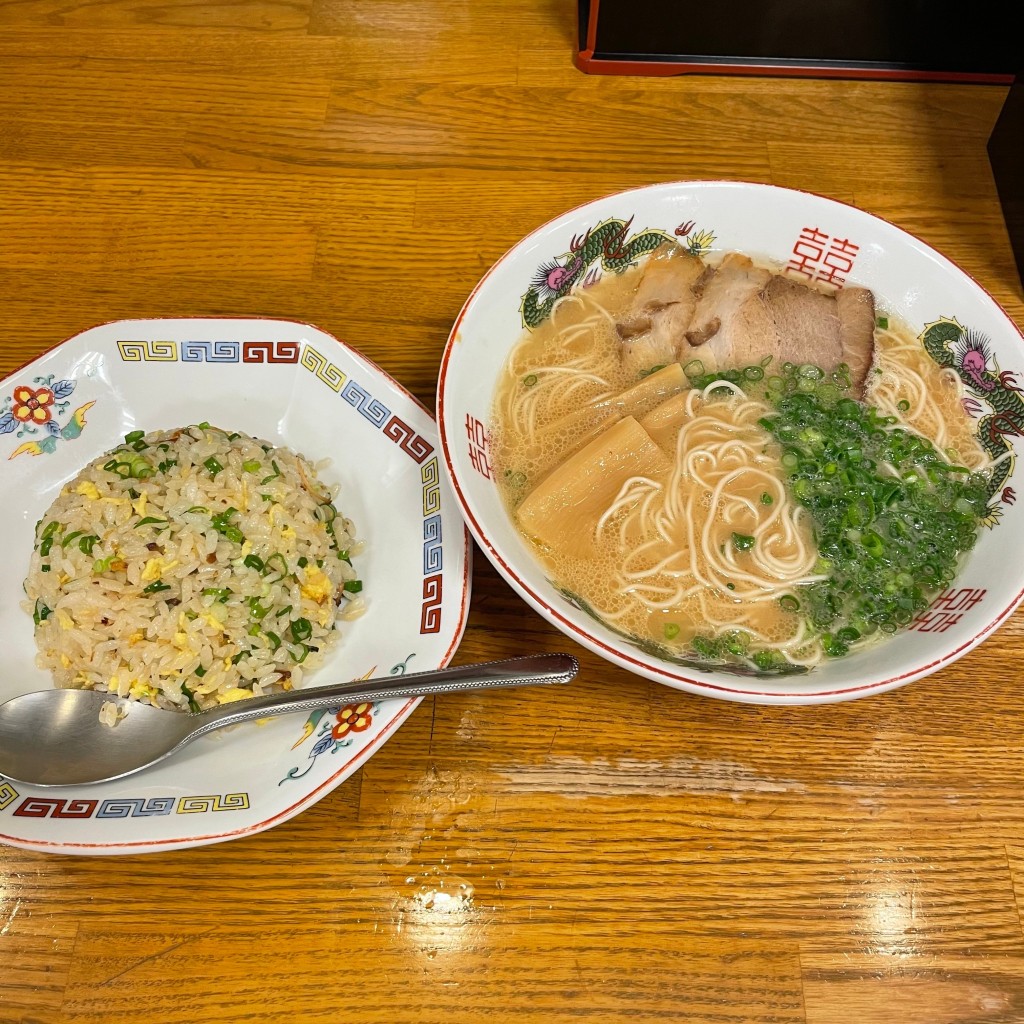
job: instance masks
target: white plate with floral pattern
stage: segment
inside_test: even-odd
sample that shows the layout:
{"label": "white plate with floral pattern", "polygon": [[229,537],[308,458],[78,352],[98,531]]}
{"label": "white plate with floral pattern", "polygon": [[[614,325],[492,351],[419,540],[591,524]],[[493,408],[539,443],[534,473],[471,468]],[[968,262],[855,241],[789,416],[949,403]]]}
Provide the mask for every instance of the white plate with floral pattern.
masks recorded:
{"label": "white plate with floral pattern", "polygon": [[[0,383],[0,482],[9,499],[2,508],[0,635],[5,639],[0,701],[53,685],[49,674],[36,667],[32,618],[20,606],[35,524],[69,478],[129,433],[209,421],[291,447],[314,461],[331,459],[321,478],[340,485],[339,508],[352,519],[364,549],[354,560],[364,584],[365,615],[340,624],[341,642],[305,685],[433,669],[448,664],[464,631],[470,592],[470,540],[439,463],[439,441],[432,415],[381,369],[344,344],[312,326],[286,320],[189,318],[120,321],[96,327],[67,340]],[[63,789],[35,788],[0,777],[0,842],[31,849],[74,854],[122,854],[185,848],[241,837],[279,824],[330,793],[364,763],[416,708],[417,698],[281,717],[201,738],[179,755],[145,772],[112,783]]]}
{"label": "white plate with floral pattern", "polygon": [[[1024,425],[1024,337],[984,288],[938,252],[892,224],[847,205],[809,193],[747,182],[683,181],[649,186],[598,199],[539,227],[505,254],[476,286],[457,319],[442,358],[438,391],[438,419],[444,463],[460,506],[482,550],[511,585],[535,609],[568,636],[625,669],[673,687],[706,696],[766,704],[808,704],[847,700],[886,691],[939,670],[977,645],[1014,611],[1024,595],[1024,503],[1017,504],[1016,460]],[[512,522],[495,481],[489,446],[493,393],[510,351],[525,330],[543,324],[557,299],[631,265],[669,239],[710,260],[734,250],[774,264],[799,278],[840,288],[847,282],[871,288],[881,309],[910,325],[934,362],[956,374],[963,386],[964,406],[976,422],[976,436],[994,461],[987,514],[980,538],[957,579],[895,638],[842,658],[831,659],[805,674],[766,675],[712,667],[693,658],[667,656],[604,623],[548,575]]]}

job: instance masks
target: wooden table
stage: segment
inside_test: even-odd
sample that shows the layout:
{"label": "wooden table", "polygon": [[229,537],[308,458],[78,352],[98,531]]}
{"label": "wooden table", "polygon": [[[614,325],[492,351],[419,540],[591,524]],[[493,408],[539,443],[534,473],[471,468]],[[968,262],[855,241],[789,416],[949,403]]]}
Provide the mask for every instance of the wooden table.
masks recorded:
{"label": "wooden table", "polygon": [[[110,859],[62,857],[0,847],[0,1021],[25,1023],[326,1022],[449,1024],[506,1020],[990,1024],[1024,1020],[1024,941],[1017,891],[1024,897],[1024,748],[1017,666],[1024,616],[1016,615],[978,650],[933,677],[889,694],[833,706],[779,709],[696,698],[631,676],[581,650],[526,608],[478,553],[469,626],[457,662],[568,648],[583,662],[572,688],[430,699],[364,768],[312,809],[268,832],[198,850]],[[259,314],[308,320],[354,344],[432,406],[440,353],[460,304],[483,271],[524,233],[571,206],[625,187],[681,178],[747,179],[818,191],[892,220],[954,258],[1022,323],[1024,302],[985,150],[1006,87],[713,77],[664,80],[586,77],[572,67],[573,5],[545,0],[95,0],[9,0],[0,10],[0,376],[69,335],[101,321],[144,315]]]}

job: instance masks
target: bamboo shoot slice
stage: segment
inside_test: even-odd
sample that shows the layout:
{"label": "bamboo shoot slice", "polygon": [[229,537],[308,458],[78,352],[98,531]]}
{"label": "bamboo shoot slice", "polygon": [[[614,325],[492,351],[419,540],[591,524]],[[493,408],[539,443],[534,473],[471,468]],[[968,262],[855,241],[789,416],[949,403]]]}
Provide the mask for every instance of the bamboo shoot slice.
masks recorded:
{"label": "bamboo shoot slice", "polygon": [[648,433],[654,442],[671,458],[675,456],[676,442],[679,431],[688,418],[687,407],[688,392],[680,392],[657,406],[640,420],[640,424]]}
{"label": "bamboo shoot slice", "polygon": [[543,433],[567,432],[578,433],[578,445],[596,436],[611,420],[626,416],[641,417],[661,401],[689,387],[688,379],[679,363],[673,362],[650,374],[620,393],[567,414],[546,427]]}
{"label": "bamboo shoot slice", "polygon": [[515,513],[527,535],[553,550],[584,555],[593,550],[598,521],[619,494],[624,484],[632,477],[641,476],[661,481],[667,478],[671,463],[633,416],[618,421],[548,474],[523,501]]}

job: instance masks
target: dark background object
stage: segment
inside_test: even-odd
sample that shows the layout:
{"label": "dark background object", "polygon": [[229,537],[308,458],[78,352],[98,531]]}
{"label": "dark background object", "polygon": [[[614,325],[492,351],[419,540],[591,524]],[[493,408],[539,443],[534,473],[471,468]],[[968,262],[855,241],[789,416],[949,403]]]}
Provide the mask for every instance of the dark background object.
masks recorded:
{"label": "dark background object", "polygon": [[1019,72],[1010,90],[988,142],[988,153],[1002,208],[1022,284],[1024,284],[1024,72]]}
{"label": "dark background object", "polygon": [[964,3],[935,0],[830,0],[816,4],[800,0],[732,0],[728,3],[684,3],[680,0],[578,0],[579,34],[576,65],[588,73],[666,75],[697,72],[891,78],[1010,83],[1018,67],[1016,34],[1007,23],[1008,9],[989,0]]}

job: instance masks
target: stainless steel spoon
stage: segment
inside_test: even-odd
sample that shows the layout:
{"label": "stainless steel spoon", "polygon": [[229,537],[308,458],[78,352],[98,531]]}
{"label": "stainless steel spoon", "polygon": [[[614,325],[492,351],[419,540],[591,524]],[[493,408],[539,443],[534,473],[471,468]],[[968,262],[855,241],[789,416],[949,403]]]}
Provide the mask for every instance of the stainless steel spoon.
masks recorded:
{"label": "stainless steel spoon", "polygon": [[[357,681],[248,699],[194,714],[171,711],[89,690],[55,689],[22,694],[0,705],[0,774],[12,780],[42,787],[92,784],[121,778],[139,771],[170,756],[200,736],[231,724],[282,714],[323,709],[351,703],[464,691],[570,682],[579,669],[575,658],[562,654],[546,654],[397,676]],[[116,701],[122,717],[114,727],[100,723],[99,710],[106,701]]]}

